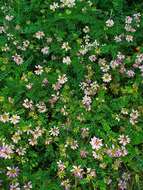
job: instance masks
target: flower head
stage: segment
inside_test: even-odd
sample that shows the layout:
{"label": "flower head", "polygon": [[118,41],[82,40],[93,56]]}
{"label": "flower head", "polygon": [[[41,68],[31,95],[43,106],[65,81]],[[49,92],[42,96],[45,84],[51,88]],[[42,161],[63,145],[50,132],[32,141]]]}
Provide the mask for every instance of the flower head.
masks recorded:
{"label": "flower head", "polygon": [[100,149],[103,145],[102,143],[102,139],[96,138],[98,137],[93,137],[90,142],[91,146],[92,144],[92,149],[96,149],[96,150]]}

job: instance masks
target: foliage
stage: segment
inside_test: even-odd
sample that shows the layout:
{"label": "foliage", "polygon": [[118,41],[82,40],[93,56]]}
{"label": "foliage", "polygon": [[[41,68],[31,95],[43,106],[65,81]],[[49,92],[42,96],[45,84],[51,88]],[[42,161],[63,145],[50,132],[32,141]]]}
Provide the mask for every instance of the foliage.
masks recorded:
{"label": "foliage", "polygon": [[128,0],[54,0],[11,0],[0,2],[1,7],[0,12],[0,103],[1,110],[0,117],[0,186],[2,190],[31,190],[88,190],[126,190],[142,190],[143,168],[143,101],[142,97],[143,91],[142,85],[143,81],[143,37],[142,33],[143,27],[143,2]]}

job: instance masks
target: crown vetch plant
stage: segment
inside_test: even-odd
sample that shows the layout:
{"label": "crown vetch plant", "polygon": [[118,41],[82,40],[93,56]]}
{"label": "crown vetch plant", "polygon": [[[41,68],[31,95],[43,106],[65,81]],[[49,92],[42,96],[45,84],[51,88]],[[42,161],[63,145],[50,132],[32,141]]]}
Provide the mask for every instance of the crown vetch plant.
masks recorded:
{"label": "crown vetch plant", "polygon": [[143,37],[142,33],[143,27],[143,4],[141,0],[136,1],[128,0],[39,0],[10,0],[0,2],[0,117],[0,189],[5,190],[90,190],[127,190],[142,189],[143,183],[143,100]]}

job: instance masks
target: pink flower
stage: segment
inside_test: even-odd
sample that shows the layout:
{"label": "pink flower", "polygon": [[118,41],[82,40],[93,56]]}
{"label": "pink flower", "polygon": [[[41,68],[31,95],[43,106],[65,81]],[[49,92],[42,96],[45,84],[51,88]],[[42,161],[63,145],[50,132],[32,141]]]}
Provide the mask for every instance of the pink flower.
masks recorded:
{"label": "pink flower", "polygon": [[73,166],[73,169],[71,171],[74,175],[76,177],[82,178],[83,176],[83,170],[80,165],[78,166]]}
{"label": "pink flower", "polygon": [[21,56],[17,54],[16,54],[13,56],[12,57],[14,61],[17,65],[21,65],[23,62],[23,60]]}
{"label": "pink flower", "polygon": [[94,137],[93,137],[90,142],[91,146],[92,144],[92,149],[96,149],[96,150],[100,149],[103,145],[102,143],[102,139],[101,139]]}
{"label": "pink flower", "polygon": [[7,172],[7,176],[11,178],[13,178],[17,177],[19,172],[19,168],[17,167],[7,167],[8,171]]}

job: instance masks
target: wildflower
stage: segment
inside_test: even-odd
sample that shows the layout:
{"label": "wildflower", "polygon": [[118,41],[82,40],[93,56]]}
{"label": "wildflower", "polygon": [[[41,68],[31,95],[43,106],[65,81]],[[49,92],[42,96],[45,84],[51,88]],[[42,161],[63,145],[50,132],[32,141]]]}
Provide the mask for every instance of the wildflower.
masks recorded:
{"label": "wildflower", "polygon": [[84,33],[88,33],[90,30],[88,26],[85,26],[83,29],[83,31]]}
{"label": "wildflower", "polygon": [[90,57],[89,55],[89,59],[91,62],[95,62],[97,59],[97,57],[95,55],[91,55]]}
{"label": "wildflower", "polygon": [[14,61],[17,65],[21,65],[23,62],[23,60],[21,56],[17,54],[16,54],[13,56],[12,57]]}
{"label": "wildflower", "polygon": [[20,115],[19,117],[16,113],[16,115],[12,115],[11,119],[10,117],[10,121],[12,124],[16,124],[19,123],[20,119]]}
{"label": "wildflower", "polygon": [[36,138],[30,138],[32,139],[28,139],[30,145],[35,146],[33,145],[37,145],[37,141]]}
{"label": "wildflower", "polygon": [[126,39],[128,42],[132,42],[133,40],[133,36],[131,35],[126,35]]}
{"label": "wildflower", "polygon": [[38,125],[38,128],[37,126],[35,130],[31,132],[33,136],[34,139],[36,139],[40,137],[40,135],[41,137],[44,132],[43,128],[42,130]]}
{"label": "wildflower", "polygon": [[31,90],[33,85],[34,84],[30,83],[26,85],[26,88],[29,90]]}
{"label": "wildflower", "polygon": [[55,11],[58,7],[59,9],[59,7],[58,3],[54,2],[52,2],[54,3],[50,5],[50,10]]}
{"label": "wildflower", "polygon": [[11,21],[14,17],[15,16],[10,15],[6,15],[5,18],[7,21]]}
{"label": "wildflower", "polygon": [[33,101],[31,100],[25,99],[22,105],[26,108],[30,108],[31,110],[33,107]]}
{"label": "wildflower", "polygon": [[0,158],[9,159],[10,159],[13,153],[14,153],[13,150],[13,146],[5,144],[4,142],[2,146],[0,146]]}
{"label": "wildflower", "polygon": [[7,167],[7,171],[8,170],[6,175],[11,178],[13,178],[17,177],[19,172],[19,168],[17,167]]}
{"label": "wildflower", "polygon": [[129,78],[134,77],[135,73],[133,70],[128,70],[127,73],[128,77],[131,77]]}
{"label": "wildflower", "polygon": [[38,31],[37,33],[36,31],[35,37],[38,39],[42,39],[45,35],[43,31]]}
{"label": "wildflower", "polygon": [[110,68],[109,65],[105,64],[103,65],[101,65],[100,68],[103,72],[107,72]]}
{"label": "wildflower", "polygon": [[118,186],[120,189],[121,190],[126,190],[127,188],[127,184],[124,180],[120,180],[118,184]]}
{"label": "wildflower", "polygon": [[81,150],[80,153],[81,158],[86,158],[88,154],[88,152],[84,150]]}
{"label": "wildflower", "polygon": [[47,110],[46,106],[44,102],[38,102],[40,103],[36,104],[36,108],[37,107],[39,112],[41,113],[45,113]]}
{"label": "wildflower", "polygon": [[82,128],[81,130],[81,134],[82,138],[85,138],[89,136],[89,129],[87,128]]}
{"label": "wildflower", "polygon": [[60,171],[64,171],[66,167],[64,163],[60,160],[57,162],[58,168]]}
{"label": "wildflower", "polygon": [[48,79],[46,77],[42,82],[42,86],[47,86],[49,83]]}
{"label": "wildflower", "polygon": [[65,74],[61,76],[59,76],[58,81],[59,83],[63,85],[63,84],[67,82],[67,78]]}
{"label": "wildflower", "polygon": [[71,149],[76,150],[78,148],[78,144],[76,140],[75,140],[70,143]]}
{"label": "wildflower", "polygon": [[130,123],[133,125],[138,122],[139,112],[138,111],[133,109],[131,113],[130,114]]}
{"label": "wildflower", "polygon": [[66,49],[64,50],[67,51],[71,49],[68,42],[64,42],[62,45],[62,49]]}
{"label": "wildflower", "polygon": [[102,78],[104,82],[108,83],[109,82],[112,80],[111,75],[107,73],[105,73]]}
{"label": "wildflower", "polygon": [[52,138],[50,137],[51,138],[47,138],[45,141],[45,145],[48,145],[52,143]]}
{"label": "wildflower", "polygon": [[96,177],[96,173],[94,169],[88,168],[87,169],[87,176],[88,178],[92,178]]}
{"label": "wildflower", "polygon": [[29,182],[24,184],[24,187],[23,185],[24,190],[28,190],[32,189],[32,182],[30,180]]}
{"label": "wildflower", "polygon": [[115,36],[114,40],[116,41],[114,42],[121,42],[122,40],[122,35],[117,35],[119,36]]}
{"label": "wildflower", "polygon": [[4,123],[8,122],[10,120],[9,115],[9,113],[5,113],[1,115],[0,116],[0,121]]}
{"label": "wildflower", "polygon": [[114,21],[112,19],[108,19],[106,22],[106,26],[108,27],[112,27],[114,25]]}
{"label": "wildflower", "polygon": [[78,166],[73,166],[73,169],[70,171],[73,173],[75,177],[82,178],[83,176],[83,170],[80,165]]}
{"label": "wildflower", "polygon": [[98,154],[97,155],[96,151],[92,151],[92,156],[93,154],[94,159],[101,160],[102,157]]}
{"label": "wildflower", "polygon": [[75,6],[75,0],[60,0],[61,4],[62,2],[62,7],[68,6],[66,7],[71,8],[74,6]]}
{"label": "wildflower", "polygon": [[21,132],[17,131],[18,132],[15,132],[11,139],[12,139],[14,143],[18,143],[18,142],[21,138],[20,134],[21,136]]}
{"label": "wildflower", "polygon": [[128,109],[124,108],[122,108],[121,111],[122,114],[127,115],[128,115]]}
{"label": "wildflower", "polygon": [[25,148],[19,147],[21,148],[18,148],[14,151],[20,156],[24,156],[26,152],[26,148]]}
{"label": "wildflower", "polygon": [[0,34],[5,33],[5,28],[2,26],[0,26]]}
{"label": "wildflower", "polygon": [[133,19],[131,18],[133,17],[127,16],[126,15],[125,22],[127,24],[131,24]]}
{"label": "wildflower", "polygon": [[41,52],[45,55],[47,55],[49,52],[49,47],[45,47],[41,49]]}
{"label": "wildflower", "polygon": [[122,144],[124,146],[129,143],[130,143],[130,138],[129,137],[124,135],[120,135],[118,139],[120,144]]}
{"label": "wildflower", "polygon": [[63,63],[64,63],[68,65],[70,65],[71,61],[70,57],[68,56],[67,56],[63,58]]}
{"label": "wildflower", "polygon": [[69,182],[70,182],[68,178],[67,180],[62,181],[61,184],[65,189],[65,190],[69,190],[71,186]]}
{"label": "wildflower", "polygon": [[122,176],[122,179],[126,180],[124,181],[129,181],[131,177],[131,175],[129,173],[125,172],[124,172]]}
{"label": "wildflower", "polygon": [[50,135],[54,136],[58,136],[59,134],[59,128],[54,126],[54,127],[50,129],[49,134],[50,132]]}
{"label": "wildflower", "polygon": [[92,110],[91,109],[91,105],[92,101],[90,96],[85,95],[82,100],[83,105],[85,106],[88,111]]}
{"label": "wildflower", "polygon": [[92,149],[96,149],[96,150],[100,149],[103,145],[102,143],[102,139],[101,139],[94,137],[93,137],[90,142],[91,146],[92,144]]}
{"label": "wildflower", "polygon": [[35,66],[36,70],[34,71],[36,75],[41,75],[43,72],[43,67],[39,65],[37,65]]}
{"label": "wildflower", "polygon": [[20,190],[19,183],[15,182],[17,183],[14,183],[10,184],[10,189],[8,190]]}
{"label": "wildflower", "polygon": [[23,45],[25,49],[26,48],[29,46],[30,42],[28,40],[24,40],[26,41],[23,41]]}

